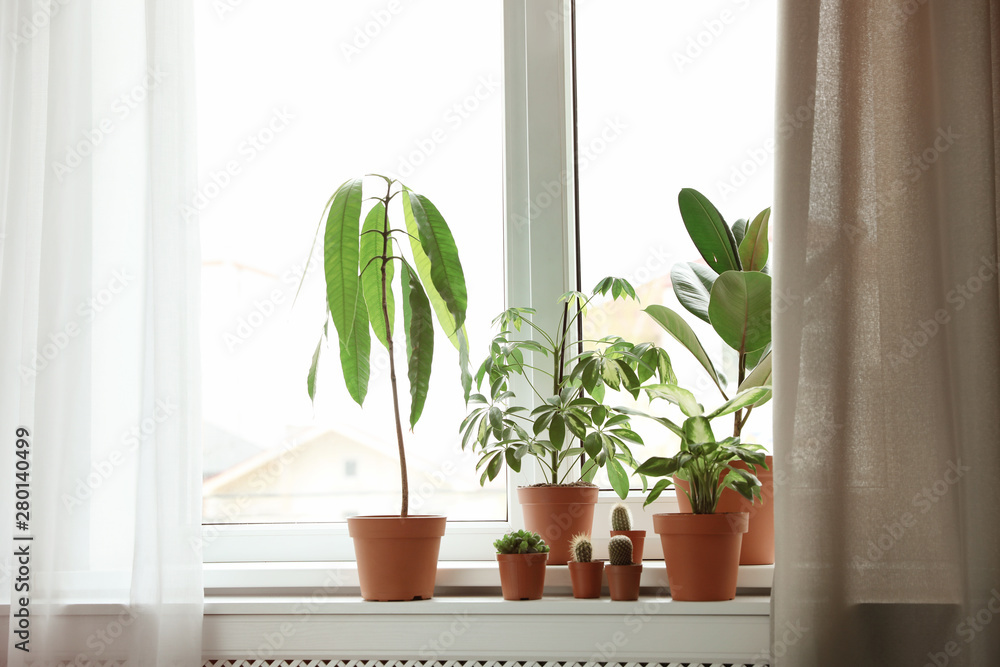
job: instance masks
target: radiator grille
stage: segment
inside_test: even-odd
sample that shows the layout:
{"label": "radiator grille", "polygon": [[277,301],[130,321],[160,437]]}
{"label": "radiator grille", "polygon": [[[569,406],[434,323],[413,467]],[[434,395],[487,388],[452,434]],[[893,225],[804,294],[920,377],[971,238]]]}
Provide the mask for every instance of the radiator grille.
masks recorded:
{"label": "radiator grille", "polygon": [[544,662],[522,661],[427,660],[343,660],[297,659],[288,660],[272,659],[256,659],[252,660],[234,659],[207,660],[203,667],[768,667],[767,663],[682,663],[678,662],[664,663],[640,662],[566,662],[550,661]]}

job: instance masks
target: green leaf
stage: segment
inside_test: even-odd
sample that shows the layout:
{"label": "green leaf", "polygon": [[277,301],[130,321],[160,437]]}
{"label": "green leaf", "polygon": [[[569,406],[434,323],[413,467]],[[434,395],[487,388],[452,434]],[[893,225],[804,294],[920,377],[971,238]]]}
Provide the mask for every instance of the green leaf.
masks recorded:
{"label": "green leaf", "polygon": [[662,493],[665,490],[673,485],[672,479],[663,479],[658,481],[650,491],[644,503],[644,507],[647,506],[656,500]]}
{"label": "green leaf", "polygon": [[472,377],[469,354],[469,346],[467,334],[464,324],[457,333],[458,342],[461,382],[463,389],[464,397],[466,404],[469,402],[472,384]]}
{"label": "green leaf", "polygon": [[710,377],[719,389],[722,390],[718,375],[711,361],[695,333],[683,318],[671,309],[661,305],[651,305],[644,309],[663,329],[690,351],[708,373]]}
{"label": "green leaf", "polygon": [[[438,318],[447,335],[454,336],[464,323],[467,305],[467,296],[465,280],[454,239],[447,224],[435,206],[425,197],[405,188],[403,192],[404,212],[409,233],[417,237],[423,255],[428,260],[431,282],[443,301],[451,317],[448,321]],[[420,260],[414,251],[417,268],[426,285],[427,281],[420,269]],[[418,245],[417,240],[411,237],[411,248]]]}
{"label": "green leaf", "polygon": [[602,443],[599,432],[592,432],[585,437],[583,441],[583,446],[588,455],[592,458],[596,458],[602,449]]}
{"label": "green leaf", "polygon": [[771,351],[771,344],[767,344],[764,348],[746,353],[745,359],[746,369],[750,370],[755,368],[760,363],[761,359]]}
{"label": "green leaf", "polygon": [[678,263],[673,266],[670,273],[673,290],[679,302],[690,312],[707,323],[710,323],[708,308],[711,289],[718,274],[710,268],[704,265],[696,263]]}
{"label": "green leaf", "polygon": [[629,489],[629,479],[627,474],[621,464],[615,458],[608,458],[606,464],[609,480],[613,488],[620,498],[624,499],[627,497]]}
{"label": "green leaf", "polygon": [[748,220],[744,218],[741,218],[734,222],[732,226],[733,235],[737,246],[739,246],[745,236]]}
{"label": "green leaf", "polygon": [[728,271],[719,276],[712,289],[709,307],[709,315],[713,327],[723,340],[740,354],[761,349],[771,341],[771,277],[758,272]]}
{"label": "green leaf", "polygon": [[674,458],[658,457],[653,456],[649,458],[637,468],[636,472],[639,474],[654,477],[663,477],[671,475],[678,469]]}
{"label": "green leaf", "polygon": [[310,400],[314,401],[316,386],[316,379],[318,363],[322,344],[327,335],[328,322],[324,322],[323,333],[318,342],[312,359],[310,368],[307,377],[307,390]]}
{"label": "green leaf", "polygon": [[742,269],[737,254],[737,246],[733,233],[713,204],[698,191],[690,188],[683,188],[678,195],[678,203],[681,215],[690,237],[702,256],[710,267],[720,274],[726,271]]}
{"label": "green leaf", "polygon": [[509,446],[505,451],[505,457],[508,467],[515,472],[520,472],[521,468],[521,459],[517,455],[517,450]]}
{"label": "green leaf", "polygon": [[324,238],[324,269],[326,281],[328,306],[337,332],[343,373],[349,393],[357,403],[363,404],[367,390],[370,348],[369,322],[359,278],[359,257],[360,215],[362,199],[362,179],[353,179],[342,184],[335,194],[329,210]]}
{"label": "green leaf", "polygon": [[687,418],[683,425],[684,435],[689,444],[693,444],[709,442],[714,442],[715,438],[709,422],[712,416],[695,416]]}
{"label": "green leaf", "polygon": [[499,471],[504,459],[502,452],[498,452],[491,460],[486,470],[489,480],[494,480],[499,472]]}
{"label": "green leaf", "polygon": [[688,390],[673,384],[660,384],[644,387],[644,388],[650,400],[657,398],[664,399],[679,406],[684,414],[688,417],[702,415],[704,411],[693,394]]}
{"label": "green leaf", "polygon": [[739,393],[731,399],[727,401],[707,415],[706,418],[710,420],[765,401],[770,398],[772,391],[770,386],[753,387]]}
{"label": "green leaf", "polygon": [[426,399],[432,367],[433,353],[433,322],[430,305],[417,276],[411,271],[407,265],[403,264],[401,277],[404,320],[404,325],[407,331],[408,376],[411,396],[410,425],[411,430],[419,419]]}
{"label": "green leaf", "polygon": [[738,389],[739,392],[755,387],[767,385],[771,385],[772,371],[771,353],[769,351],[745,379]]}
{"label": "green leaf", "polygon": [[558,414],[554,414],[549,425],[549,431],[550,441],[557,449],[562,447],[565,437],[565,431],[566,429],[565,422],[562,416]]}
{"label": "green leaf", "polygon": [[[385,205],[379,201],[367,215],[361,232],[360,245],[361,284],[372,328],[377,339],[388,349],[388,341],[386,331],[386,322],[383,311],[382,259],[377,259],[391,253],[391,247],[387,248],[382,234],[385,224]],[[391,286],[395,270],[393,262],[385,261],[385,288],[386,308],[389,316],[388,321],[389,336],[393,330],[395,310],[395,304]]]}
{"label": "green leaf", "polygon": [[767,263],[769,249],[768,244],[768,225],[770,214],[770,207],[759,214],[748,227],[745,236],[739,244],[739,254],[744,271],[761,271]]}

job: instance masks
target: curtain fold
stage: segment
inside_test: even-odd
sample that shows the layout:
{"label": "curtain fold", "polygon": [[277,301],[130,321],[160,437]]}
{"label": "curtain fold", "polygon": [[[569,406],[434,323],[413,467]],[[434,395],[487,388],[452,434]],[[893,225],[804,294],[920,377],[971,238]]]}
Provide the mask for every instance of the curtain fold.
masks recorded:
{"label": "curtain fold", "polygon": [[1000,665],[1000,616],[1000,586],[1000,312],[997,120],[1000,116],[1000,9],[988,0],[949,4],[932,0],[890,3],[813,0],[781,3],[777,118],[798,114],[802,125],[779,136],[777,149],[774,361],[777,553],[773,603],[772,665],[803,667],[814,665]]}
{"label": "curtain fold", "polygon": [[[201,528],[201,457],[198,325],[200,256],[198,222],[182,218],[181,206],[196,188],[192,6],[189,0],[15,0],[0,7],[0,270],[0,457],[4,466],[1,538],[16,548],[4,550],[0,570],[11,606],[6,665],[39,665],[117,660],[129,665],[200,665],[203,594],[201,553],[197,546]],[[17,525],[16,484],[27,478],[31,519]],[[23,590],[15,550],[28,544],[30,587]],[[28,600],[29,628],[19,634],[21,598]],[[14,477],[21,459],[31,463],[25,478]],[[30,434],[18,445],[15,432]]]}

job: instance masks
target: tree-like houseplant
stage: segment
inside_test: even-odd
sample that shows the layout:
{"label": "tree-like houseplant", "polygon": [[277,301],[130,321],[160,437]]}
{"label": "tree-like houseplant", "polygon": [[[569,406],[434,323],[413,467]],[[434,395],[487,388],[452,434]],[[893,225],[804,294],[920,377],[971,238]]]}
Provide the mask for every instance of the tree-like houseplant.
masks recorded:
{"label": "tree-like houseplant", "polygon": [[[434,318],[459,351],[466,398],[472,385],[464,326],[467,298],[464,276],[454,239],[442,215],[429,200],[392,179],[380,175],[369,179],[382,187],[368,188],[363,178],[349,180],[339,187],[329,200],[322,216],[327,319],[308,374],[307,387],[310,398],[315,398],[317,366],[330,319],[335,327],[344,379],[350,396],[362,406],[368,391],[371,333],[387,350],[402,489],[401,513],[397,516],[360,516],[348,518],[349,532],[354,540],[362,597],[371,600],[407,600],[432,598],[439,547],[447,523],[444,516],[415,516],[408,513],[408,480],[394,352],[395,291],[392,284],[398,274],[404,323],[410,398],[409,422],[411,429],[421,417],[429,386],[434,340]],[[395,198],[400,204],[406,229],[393,229],[390,224],[390,205]],[[362,221],[361,215],[364,201],[375,201]],[[411,259],[405,259],[403,247],[409,246]]]}
{"label": "tree-like houseplant", "polygon": [[[705,262],[681,262],[671,268],[671,283],[678,301],[688,312],[710,325],[719,337],[732,351],[736,360],[736,392],[771,383],[771,278],[768,271],[770,208],[763,210],[751,220],[741,219],[729,226],[712,202],[696,190],[683,188],[678,196],[679,209],[688,234]],[[768,470],[760,472],[763,491],[760,499],[752,503],[732,491],[725,492],[720,501],[721,511],[747,511],[750,515],[750,528],[743,541],[741,564],[774,563],[772,458],[767,457]],[[651,305],[645,310],[656,322],[693,354],[726,401],[729,397],[722,375],[693,330],[679,314],[663,305]],[[733,437],[740,437],[753,410],[767,402],[769,394],[759,402],[733,413]],[[684,495],[679,495],[682,511],[692,511]],[[687,483],[679,478],[677,483],[682,486]]]}
{"label": "tree-like houseplant", "polygon": [[[491,343],[490,353],[476,374],[477,386],[488,385],[489,394],[473,393],[469,402],[474,406],[461,426],[463,448],[471,447],[480,453],[481,483],[494,479],[505,464],[518,473],[525,458],[535,461],[545,476],[546,482],[517,489],[528,529],[541,533],[551,547],[550,564],[567,564],[572,536],[591,533],[598,488],[591,483],[599,468],[605,468],[613,488],[622,499],[629,493],[629,470],[637,467],[629,443],[642,445],[641,438],[630,428],[630,414],[604,403],[607,388],[638,394],[640,384],[657,373],[663,382],[674,378],[667,353],[649,344],[635,345],[614,336],[594,341],[576,341],[576,325],[594,296],[610,294],[614,298],[635,297],[633,288],[624,280],[606,277],[589,296],[573,291],[562,296],[562,313],[554,335],[532,321],[533,309],[510,308],[495,320],[501,330]],[[515,397],[512,387],[516,375],[522,377],[541,405],[530,411],[523,404],[527,397]],[[551,364],[549,369],[531,363],[530,351],[548,358]],[[535,334],[535,339],[516,338],[524,326]],[[592,344],[591,349],[577,350],[577,342]]]}
{"label": "tree-like houseplant", "polygon": [[549,555],[549,547],[537,533],[523,530],[509,533],[494,541],[500,573],[502,593],[505,600],[540,600],[543,594],[547,559]]}
{"label": "tree-like houseplant", "polygon": [[[758,445],[742,445],[738,436],[717,440],[711,426],[711,420],[751,406],[766,398],[770,391],[770,386],[748,388],[706,415],[691,392],[676,385],[660,385],[646,389],[651,398],[663,398],[679,406],[686,417],[681,427],[665,418],[659,420],[680,437],[680,450],[673,457],[651,457],[638,468],[639,472],[650,477],[662,477],[649,492],[645,504],[651,503],[667,488],[674,484],[673,476],[678,475],[687,480],[687,486],[681,490],[694,512],[653,514],[654,531],[660,534],[672,597],[678,600],[727,600],[735,596],[742,538],[747,529],[747,512],[717,512],[723,491],[730,489],[751,501],[760,498],[760,482],[754,473],[765,467],[765,456]],[[735,465],[742,462],[746,467]]]}

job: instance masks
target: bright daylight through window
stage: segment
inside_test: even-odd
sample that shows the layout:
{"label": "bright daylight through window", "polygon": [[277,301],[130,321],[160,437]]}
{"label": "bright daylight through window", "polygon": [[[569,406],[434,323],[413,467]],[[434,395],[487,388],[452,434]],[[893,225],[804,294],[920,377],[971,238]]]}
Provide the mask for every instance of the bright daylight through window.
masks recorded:
{"label": "bright daylight through window", "polygon": [[[446,218],[457,240],[470,296],[466,323],[474,359],[482,355],[491,335],[490,320],[503,309],[502,7],[500,2],[336,2],[294,0],[278,3],[198,4],[197,51],[200,188],[190,204],[201,217],[203,266],[204,523],[340,522],[355,514],[390,514],[399,512],[399,474],[385,349],[373,341],[369,396],[363,412],[346,391],[333,336],[320,362],[315,405],[307,397],[306,376],[323,324],[325,290],[321,248],[310,265],[305,264],[324,204],[342,182],[368,172],[393,176],[431,198]],[[503,475],[481,490],[473,456],[461,450],[457,428],[465,414],[456,350],[440,335],[436,341],[430,390],[423,416],[407,439],[411,512],[447,515],[450,521],[507,519],[506,481]],[[396,350],[401,396],[408,397],[405,356]]]}
{"label": "bright daylight through window", "polygon": [[[583,326],[586,339],[616,334],[634,342],[653,342],[668,349],[680,385],[691,390],[706,408],[723,402],[718,390],[693,357],[641,310],[654,303],[668,306],[689,321],[732,390],[738,374],[736,355],[707,324],[688,314],[675,298],[669,273],[676,263],[703,261],[689,238],[677,207],[681,188],[695,188],[715,204],[727,222],[753,217],[771,204],[773,190],[776,4],[734,0],[688,2],[577,0],[577,51],[581,288],[587,292],[606,274],[626,278],[635,286],[642,303],[610,301],[591,309]],[[631,422],[646,442],[640,461],[648,455],[670,455],[677,449],[677,439],[665,429],[636,418]],[[755,409],[742,434],[745,441],[771,446],[770,404]],[[621,402],[664,415],[670,409],[665,401],[633,403],[626,394]],[[610,488],[603,470],[596,481]]]}

